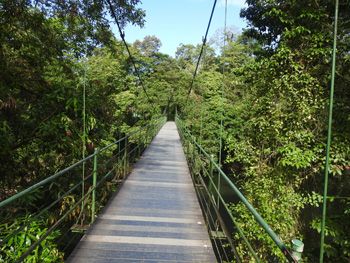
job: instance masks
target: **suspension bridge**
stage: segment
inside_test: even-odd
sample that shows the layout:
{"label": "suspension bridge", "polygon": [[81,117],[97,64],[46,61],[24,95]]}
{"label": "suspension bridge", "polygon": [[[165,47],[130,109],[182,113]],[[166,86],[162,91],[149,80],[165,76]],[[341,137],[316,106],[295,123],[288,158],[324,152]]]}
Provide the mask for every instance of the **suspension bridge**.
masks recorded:
{"label": "suspension bridge", "polygon": [[91,226],[66,262],[134,262],[138,261],[167,262],[212,262],[216,261],[209,237],[207,233],[204,220],[202,216],[178,133],[174,122],[167,122],[163,127],[135,165],[132,172],[109,201],[97,219]]}
{"label": "suspension bridge", "polygon": [[[175,122],[167,122],[164,116],[101,149],[96,149],[95,153],[0,203],[1,217],[5,218],[29,196],[34,196],[38,189],[50,191],[56,180],[71,179],[71,187],[56,200],[49,204],[42,200],[44,206],[23,221],[21,226],[7,235],[1,242],[1,246],[7,246],[9,250],[22,239],[29,245],[24,251],[20,251],[16,262],[23,262],[39,256],[43,262],[228,262],[242,262],[233,240],[233,234],[238,232],[255,262],[261,262],[242,230],[235,220],[233,212],[229,208],[229,202],[221,193],[220,189],[224,181],[230,188],[231,193],[242,201],[276,245],[276,250],[280,250],[289,262],[298,262],[303,248],[303,243],[296,239],[291,240],[291,246],[284,244],[244,197],[221,169],[196,141],[178,117]],[[60,218],[34,237],[28,231],[43,215],[60,207]],[[83,166],[86,173],[80,181],[76,179]],[[53,239],[58,245],[47,249]]]}
{"label": "suspension bridge", "polygon": [[[101,149],[96,148],[94,153],[19,193],[1,202],[0,219],[6,220],[28,200],[33,200],[40,205],[40,209],[35,205],[28,216],[14,219],[20,223],[18,228],[7,231],[0,242],[0,262],[12,262],[7,260],[10,254],[16,254],[16,258],[13,262],[36,262],[37,258],[42,262],[233,262],[242,262],[240,254],[236,247],[234,235],[239,236],[252,260],[260,262],[259,256],[255,252],[247,237],[235,219],[234,213],[229,206],[230,201],[220,192],[223,181],[228,187],[231,194],[243,203],[288,262],[300,262],[304,244],[296,239],[290,240],[290,244],[285,244],[246,199],[214,160],[198,143],[179,118],[175,116],[176,122],[167,122],[166,116],[162,116],[149,122],[146,126],[140,127],[124,137]],[[58,180],[70,181],[70,186],[55,200],[47,200],[37,195],[38,189],[48,195]],[[216,1],[215,1],[190,89],[187,95],[186,103],[191,92],[202,53],[205,47],[208,32]],[[57,219],[45,223],[47,227],[40,229],[36,226],[43,216],[56,211]],[[330,130],[328,131],[327,160],[329,152]],[[324,236],[321,238],[321,256],[323,252]],[[120,33],[127,49],[125,40],[117,21]],[[23,247],[25,243],[25,249],[16,250],[16,245]],[[334,65],[331,83],[334,87]],[[80,174],[83,169],[83,177],[78,180]],[[329,170],[326,166],[326,179]],[[143,89],[148,97],[146,90],[141,82]],[[325,183],[325,202],[327,192]],[[137,73],[137,68],[132,60]]]}

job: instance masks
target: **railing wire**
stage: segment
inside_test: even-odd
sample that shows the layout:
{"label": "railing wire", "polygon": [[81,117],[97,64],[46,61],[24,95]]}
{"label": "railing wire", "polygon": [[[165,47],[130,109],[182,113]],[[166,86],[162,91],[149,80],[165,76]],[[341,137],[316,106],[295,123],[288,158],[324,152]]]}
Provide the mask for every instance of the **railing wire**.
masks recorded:
{"label": "railing wire", "polygon": [[[213,158],[197,143],[195,139],[181,121],[178,116],[175,117],[180,136],[185,152],[187,161],[189,165],[195,185],[200,185],[204,188],[210,202],[210,204],[217,213],[217,217],[216,221],[221,224],[222,236],[227,240],[227,244],[223,244],[218,236],[218,232],[215,228],[216,236],[212,238],[215,247],[218,247],[219,242],[222,246],[230,246],[232,254],[232,258],[229,260],[236,260],[236,262],[241,262],[241,261],[231,237],[232,233],[228,233],[227,227],[223,221],[219,219],[220,215],[224,210],[227,214],[233,225],[234,230],[239,234],[255,261],[260,262],[259,258],[256,254],[238,223],[236,222],[235,217],[221,194],[219,185],[213,180],[214,174],[224,180],[231,190],[247,208],[261,226],[281,251],[288,261],[289,262],[298,262],[298,260],[294,258],[292,249],[286,246],[269,226],[252,206],[238,189],[221,169],[218,164],[214,162]],[[209,210],[207,215],[204,210],[205,218],[209,218],[207,225],[210,230],[211,228],[211,218],[212,214]],[[217,250],[217,256],[222,260],[227,257],[227,251],[221,255]],[[205,204],[202,205],[202,209],[209,205]],[[199,195],[199,199],[203,201],[203,197]],[[217,237],[221,241],[216,241]]]}
{"label": "railing wire", "polygon": [[[131,170],[131,166],[139,157],[167,120],[164,116],[156,120],[109,145],[99,150],[95,149],[94,153],[34,185],[0,203],[0,225],[11,227],[15,225],[15,229],[0,234],[0,262],[7,262],[55,262],[62,262],[74,247],[75,241],[79,241],[83,233],[95,219],[95,215],[100,211],[121,182]],[[28,196],[35,195],[39,189],[44,194],[35,201],[36,210],[32,208],[35,204],[26,203]],[[31,234],[31,224],[41,221],[40,235]],[[62,192],[53,200],[51,191],[58,191],[57,186],[61,182],[66,182],[61,184]],[[81,165],[85,165],[85,179],[81,179]],[[81,195],[83,183],[85,184],[84,195]],[[49,215],[54,217],[50,223],[47,219]],[[25,220],[18,221],[19,217]],[[46,248],[52,248],[49,252]],[[46,224],[42,223],[45,218]],[[22,204],[27,204],[24,208]],[[26,208],[28,204],[30,209]]]}

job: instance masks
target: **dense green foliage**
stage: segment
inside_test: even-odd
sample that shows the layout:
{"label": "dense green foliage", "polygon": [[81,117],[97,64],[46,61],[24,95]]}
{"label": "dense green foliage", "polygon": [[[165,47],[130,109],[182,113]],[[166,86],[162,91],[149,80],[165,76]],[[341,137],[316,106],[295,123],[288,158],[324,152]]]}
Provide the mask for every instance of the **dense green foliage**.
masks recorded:
{"label": "dense green foliage", "polygon": [[[1,248],[0,262],[13,262],[18,259],[19,259],[21,255],[47,231],[45,220],[34,220],[29,226],[25,228],[20,232],[18,236],[12,238],[8,241],[6,245]],[[56,231],[37,246],[33,254],[27,257],[23,262],[41,262],[40,258],[43,259],[43,262],[64,262],[63,258],[63,254],[58,251],[57,247],[53,241],[56,238],[60,235],[60,231]],[[31,219],[30,215],[27,215],[22,218],[16,218],[14,222],[3,222],[0,226],[0,228],[2,235],[6,236],[17,230],[18,226],[26,222]]]}
{"label": "dense green foliage", "polygon": [[[197,136],[208,153],[215,153],[218,159],[220,133],[219,135],[223,71],[225,70],[224,82],[223,143],[224,169],[233,179],[251,203],[287,245],[292,238],[298,238],[305,242],[304,261],[316,262],[319,256],[320,240],[320,221],[323,189],[330,81],[334,17],[334,3],[330,1],[247,1],[248,7],[240,12],[243,18],[248,19],[249,27],[242,36],[235,36],[229,29],[226,36],[227,46],[219,50],[219,55],[214,59],[205,60],[203,67],[206,71],[199,75],[184,114],[188,127]],[[349,127],[350,123],[349,92],[349,35],[349,4],[346,0],[340,5],[336,77],[335,103],[333,109],[333,131],[330,161],[330,180],[328,190],[329,197],[327,209],[325,257],[327,262],[344,262],[349,260],[349,186],[350,174]],[[283,257],[273,243],[251,216],[243,204],[239,202],[231,205],[231,209],[237,214],[237,220],[241,225],[262,261],[271,261]],[[245,262],[252,260],[237,235],[238,248]],[[182,53],[186,47],[187,55],[183,58],[191,58],[193,51],[187,46],[181,46]],[[218,32],[211,44],[216,49],[220,33]],[[225,69],[221,65],[225,61]],[[192,69],[189,65],[184,69]]]}
{"label": "dense green foliage", "polygon": [[[38,1],[2,1],[0,12],[0,124],[0,162],[0,200],[11,195],[80,159],[84,147],[87,153],[92,153],[95,146],[102,147],[114,141],[124,134],[144,124],[157,114],[167,111],[169,120],[173,118],[176,110],[207,152],[219,158],[220,122],[223,111],[222,156],[223,168],[266,221],[286,244],[293,238],[300,238],[305,244],[304,262],[316,262],[319,255],[319,237],[324,173],[334,16],[334,1],[289,1],[247,0],[248,7],[241,11],[241,16],[248,20],[249,28],[240,36],[232,26],[225,32],[219,29],[206,47],[190,94],[191,84],[201,45],[180,44],[174,58],[159,52],[161,41],[153,35],[129,45],[142,80],[136,77],[135,70],[122,42],[114,38],[104,17],[111,7],[103,1],[95,1],[87,6],[85,1],[48,2],[47,6]],[[350,30],[350,1],[341,1],[339,25],[333,129],[330,164],[329,196],[325,253],[327,262],[347,262],[350,257],[350,146],[350,89]],[[283,258],[273,243],[262,231],[241,202],[229,205],[262,261],[270,262]],[[144,12],[134,7],[139,1],[115,1],[111,2],[124,19],[121,24],[130,22],[143,26]],[[244,262],[252,261],[245,246],[236,235],[236,244]],[[86,145],[83,147],[83,93],[84,85],[86,90]],[[61,194],[70,181],[60,181],[49,194],[52,199]],[[33,221],[39,232],[47,226],[40,221]],[[23,207],[22,213],[33,208]],[[56,245],[49,243],[50,250]]]}
{"label": "dense green foliage", "polygon": [[[120,22],[123,27],[127,21],[142,26],[144,22],[144,11],[134,7],[139,1],[111,1],[111,5],[106,5],[105,1],[56,1],[1,1],[0,6],[0,152],[0,201],[42,180],[82,158],[83,148],[86,156],[94,151],[95,146],[103,147],[115,141],[130,131],[130,127],[144,124],[154,115],[146,105],[143,111],[144,118],[136,106],[143,97],[137,93],[138,85],[132,66],[122,44],[113,37],[105,17],[110,8],[115,8],[123,18]],[[12,206],[2,209],[0,215],[1,241],[11,232],[16,229],[32,215],[65,193],[69,187],[81,178],[82,172],[75,170],[67,176],[43,188]],[[78,199],[73,193],[36,219],[14,238],[10,239],[1,249],[1,261],[12,262],[47,231]],[[48,239],[35,249],[27,262],[35,262],[41,259],[50,262],[63,258],[63,249],[69,245],[72,240],[67,241],[67,236],[62,236],[56,231],[51,234]],[[85,139],[87,144],[83,145],[83,118],[84,114],[83,95],[84,86],[86,90]],[[75,212],[68,217],[67,228],[73,225],[77,219]],[[98,200],[103,202],[105,196]],[[87,183],[85,190],[90,189]],[[84,176],[88,176],[86,168]]]}
{"label": "dense green foliage", "polygon": [[[254,51],[256,61],[245,66],[240,62],[237,69],[235,61],[241,61],[233,53],[227,50],[225,60],[229,62],[225,73],[224,150],[226,169],[230,167],[237,183],[248,199],[276,232],[286,243],[295,236],[305,241],[305,260],[316,262],[319,254],[320,208],[322,201],[328,109],[334,16],[334,5],[329,1],[247,1],[249,6],[240,13],[249,20],[250,28],[232,45],[228,36],[227,49],[242,42],[246,47],[235,47],[234,51],[242,50],[242,54],[252,54],[248,51]],[[325,251],[328,262],[344,262],[349,259],[349,198],[348,194],[350,174],[349,129],[350,113],[348,103],[350,94],[348,89],[349,81],[349,4],[345,1],[340,8],[336,79],[336,85],[330,167],[329,199]],[[238,219],[262,260],[272,260],[279,255],[272,242],[262,231],[259,226],[249,214],[242,203],[231,205],[232,210],[237,213]],[[207,112],[216,107],[216,114],[213,110],[208,116],[215,116],[213,121],[204,119],[203,142],[209,152],[216,152],[210,143],[205,144],[205,136],[209,136],[211,142],[217,141],[219,120],[220,91],[217,83],[215,94],[208,96],[208,102],[204,104]],[[246,247],[241,243],[239,249],[243,255]],[[210,84],[220,80],[210,77]],[[207,99],[205,91],[203,99]]]}
{"label": "dense green foliage", "polygon": [[[240,13],[251,22],[251,29],[246,31],[246,35],[252,37],[257,33],[257,39],[265,48],[256,51],[260,61],[240,74],[248,73],[244,79],[249,86],[250,94],[254,94],[250,120],[252,125],[244,131],[250,138],[249,144],[254,147],[258,160],[253,167],[245,168],[248,179],[243,187],[248,193],[256,207],[269,206],[261,213],[266,214],[265,218],[281,229],[281,236],[287,239],[290,233],[303,239],[306,244],[306,255],[312,263],[319,255],[319,238],[316,230],[320,231],[320,196],[323,192],[323,182],[330,82],[331,56],[335,7],[332,1],[294,1],[290,2],[276,1],[249,1],[249,7]],[[331,201],[328,206],[327,233],[325,250],[328,262],[343,262],[349,259],[348,237],[349,233],[348,196],[350,169],[349,135],[350,113],[348,105],[350,94],[348,89],[349,81],[349,3],[345,0],[340,6],[335,98],[332,128],[333,132],[330,161],[330,181],[328,191]],[[262,188],[260,195],[256,188]],[[282,215],[282,218],[275,218],[275,215]],[[272,39],[279,39],[278,43]],[[254,188],[255,183],[260,186]],[[262,16],[257,16],[260,11]]]}
{"label": "dense green foliage", "polygon": [[[128,80],[125,76],[130,75],[131,67],[128,63],[127,58],[123,59],[123,49],[111,36],[108,25],[103,17],[106,7],[104,1],[95,1],[93,5],[85,6],[82,1],[36,3],[29,1],[4,1],[1,5],[1,50],[0,91],[1,149],[0,154],[1,164],[1,188],[11,192],[19,190],[17,185],[26,187],[27,183],[42,179],[70,163],[81,158],[82,140],[82,125],[84,70],[88,69],[89,80],[87,85],[86,112],[86,128],[88,145],[92,150],[94,144],[101,144],[100,140],[110,141],[117,138],[110,126],[112,121],[121,117],[120,123],[126,123],[124,113],[128,106],[119,106],[122,112],[116,113],[113,107],[117,107],[116,103],[112,104],[114,96],[125,90]],[[129,21],[142,25],[144,12],[133,7],[139,1],[114,1],[119,11],[126,14],[122,23]],[[111,69],[101,76],[101,65],[95,66],[100,61],[93,53],[93,48],[96,44],[102,49],[108,47],[113,51],[115,63],[107,66]],[[87,62],[82,59],[85,53],[85,40],[87,40],[87,52],[94,57]],[[103,51],[96,51],[99,57],[103,57]],[[0,195],[2,199],[6,194],[1,190]],[[137,120],[128,119],[129,125]],[[100,83],[105,84],[110,82],[102,88]],[[110,80],[116,76],[118,80]],[[113,114],[118,114],[112,119]]]}

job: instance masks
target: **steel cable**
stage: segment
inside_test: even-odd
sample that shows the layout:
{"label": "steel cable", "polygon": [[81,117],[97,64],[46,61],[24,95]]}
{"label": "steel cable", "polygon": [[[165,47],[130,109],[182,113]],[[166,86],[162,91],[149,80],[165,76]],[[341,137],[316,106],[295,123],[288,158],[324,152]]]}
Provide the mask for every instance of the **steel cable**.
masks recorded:
{"label": "steel cable", "polygon": [[[206,208],[206,211],[208,211],[206,214],[206,220],[208,228],[208,230],[212,231],[211,230],[210,225],[212,224],[214,227],[216,224],[216,219],[215,221],[213,215],[210,210],[209,203],[206,201],[205,194],[201,192],[199,188],[197,191],[198,198],[203,208]],[[227,262],[229,262],[230,261],[228,256],[224,248],[224,245],[220,239],[217,239],[220,241],[217,241],[214,237],[214,243],[217,251],[220,258],[221,262],[223,261],[222,258],[221,254],[218,252],[220,251],[219,247],[221,247],[224,254]],[[195,180],[195,176],[193,174],[193,179],[195,183],[200,184],[202,183],[201,180]],[[218,229],[216,226],[215,231],[215,232],[218,237]],[[199,177],[201,177],[200,172],[198,176]]]}
{"label": "steel cable", "polygon": [[126,48],[131,61],[135,70],[137,76],[139,80],[143,90],[146,95],[148,99],[148,101],[151,105],[152,109],[155,110],[153,103],[150,98],[146,90],[145,86],[141,77],[138,69],[131,53],[125,39],[125,33],[123,33],[121,27],[119,23],[116,15],[112,4],[110,1],[111,0],[107,0],[108,5],[109,4],[112,16],[114,19],[117,25],[120,35],[124,44]]}
{"label": "steel cable", "polygon": [[191,85],[187,94],[187,99],[186,97],[184,112],[186,107],[188,99],[194,84],[198,69],[202,54],[204,50],[204,48],[206,44],[207,38],[211,23],[212,19],[215,9],[217,1],[218,0],[215,0],[213,6],[208,24],[204,39],[202,44],[201,49],[197,62],[196,67],[194,72],[193,77],[191,84]]}

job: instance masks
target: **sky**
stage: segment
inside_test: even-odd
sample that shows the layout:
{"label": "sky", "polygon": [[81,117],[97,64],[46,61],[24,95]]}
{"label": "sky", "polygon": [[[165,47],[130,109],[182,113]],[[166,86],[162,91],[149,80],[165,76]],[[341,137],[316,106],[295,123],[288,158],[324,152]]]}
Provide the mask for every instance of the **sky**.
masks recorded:
{"label": "sky", "polygon": [[[205,35],[213,5],[215,0],[141,0],[142,4],[136,6],[146,11],[145,24],[143,29],[130,25],[126,26],[124,30],[125,34],[125,40],[131,44],[136,40],[142,41],[146,35],[155,35],[163,43],[159,51],[174,57],[177,48],[181,43],[186,44],[194,44],[192,45],[202,44],[202,39]],[[246,27],[246,22],[238,16],[241,8],[245,7],[245,0],[227,0],[228,5],[227,16],[227,26],[235,26],[240,31]],[[208,41],[218,28],[224,28],[225,18],[225,0],[217,0],[216,6],[208,35]],[[118,30],[114,27],[113,31],[118,39],[120,39]]]}

